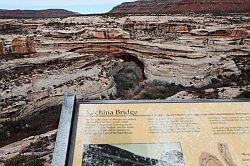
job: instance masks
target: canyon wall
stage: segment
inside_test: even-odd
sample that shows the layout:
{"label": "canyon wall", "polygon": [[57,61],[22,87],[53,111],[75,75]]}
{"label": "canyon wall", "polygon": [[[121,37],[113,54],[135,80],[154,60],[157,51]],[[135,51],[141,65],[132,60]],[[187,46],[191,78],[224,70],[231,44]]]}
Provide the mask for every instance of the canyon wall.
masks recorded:
{"label": "canyon wall", "polygon": [[[62,19],[48,19],[0,20],[0,26],[5,30],[1,35],[0,48],[0,146],[6,146],[0,149],[0,164],[18,154],[28,154],[33,152],[41,158],[49,158],[54,146],[49,144],[55,140],[48,136],[49,141],[41,143],[44,149],[37,149],[29,144],[32,140],[32,135],[40,135],[44,139],[42,134],[53,130],[53,136],[58,123],[64,93],[75,93],[78,99],[209,99],[246,97],[250,89],[249,66],[250,41],[249,16],[241,15],[223,17],[208,15],[194,15],[190,16],[182,15],[141,15],[111,16],[105,15],[101,16],[92,16],[70,17]],[[19,144],[25,144],[25,149],[20,148]],[[21,31],[16,31],[17,25],[21,27]],[[5,26],[13,28],[10,32]],[[41,140],[34,136],[36,142]],[[18,146],[14,148],[18,140]],[[46,153],[35,153],[41,151]]]}

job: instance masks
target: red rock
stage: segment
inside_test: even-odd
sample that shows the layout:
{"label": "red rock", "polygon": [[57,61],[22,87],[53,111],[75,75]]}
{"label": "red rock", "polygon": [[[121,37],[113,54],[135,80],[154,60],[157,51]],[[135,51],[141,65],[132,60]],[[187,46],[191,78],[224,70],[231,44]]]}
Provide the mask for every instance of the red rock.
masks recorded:
{"label": "red rock", "polygon": [[127,32],[120,29],[110,29],[106,31],[106,38],[115,39],[119,39],[117,38],[124,39],[129,39],[130,37],[129,33],[127,33]]}
{"label": "red rock", "polygon": [[232,29],[230,36],[233,37],[249,37],[250,35],[246,29],[234,29],[233,31]]}
{"label": "red rock", "polygon": [[130,2],[126,2],[113,8],[110,12],[111,13],[175,13],[196,12],[216,13],[221,12],[248,12],[250,9],[250,1],[248,0],[233,0],[235,1],[229,0],[138,0],[140,1]]}
{"label": "red rock", "polygon": [[0,41],[0,54],[5,54],[4,42],[1,40]]}
{"label": "red rock", "polygon": [[129,39],[130,37],[129,33],[121,29],[100,29],[98,30],[86,30],[80,33],[81,37],[87,39],[91,38],[94,39]]}
{"label": "red rock", "polygon": [[33,39],[29,38],[15,38],[14,40],[13,38],[12,45],[12,53],[19,54],[31,54],[36,52],[35,49],[35,44]]}

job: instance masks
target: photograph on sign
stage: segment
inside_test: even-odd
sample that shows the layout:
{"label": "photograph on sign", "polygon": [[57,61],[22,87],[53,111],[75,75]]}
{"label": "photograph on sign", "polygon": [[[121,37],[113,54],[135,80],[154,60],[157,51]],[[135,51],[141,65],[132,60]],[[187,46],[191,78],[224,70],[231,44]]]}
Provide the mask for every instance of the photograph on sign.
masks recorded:
{"label": "photograph on sign", "polygon": [[115,165],[119,166],[128,165],[138,165],[161,166],[167,165],[176,166],[249,166],[250,164],[250,142],[249,138],[250,134],[250,102],[201,102],[193,103],[189,102],[181,103],[150,103],[136,102],[134,103],[80,103],[79,108],[74,143],[72,165],[77,166],[100,165]]}
{"label": "photograph on sign", "polygon": [[184,166],[184,162],[183,155],[181,148],[180,143],[162,143],[160,144],[118,144],[114,145],[108,144],[96,144],[84,145],[84,149],[83,156],[82,165],[139,165],[154,165],[159,166],[163,165],[180,166]]}

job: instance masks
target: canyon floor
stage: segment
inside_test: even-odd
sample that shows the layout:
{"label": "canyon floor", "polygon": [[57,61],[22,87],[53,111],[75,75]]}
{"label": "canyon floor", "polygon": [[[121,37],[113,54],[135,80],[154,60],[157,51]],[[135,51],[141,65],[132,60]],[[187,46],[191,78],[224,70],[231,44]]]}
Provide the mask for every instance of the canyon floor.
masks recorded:
{"label": "canyon floor", "polygon": [[152,15],[140,14],[134,15],[108,14],[106,15],[99,15],[44,19],[0,19],[0,26],[0,148],[0,165],[9,159],[19,154],[34,155],[43,161],[45,165],[50,165],[63,96],[66,92],[76,94],[78,99],[92,99],[96,100],[105,99],[216,99],[250,98],[250,17],[243,14],[239,15],[215,16],[207,14],[199,15],[192,14],[186,15],[166,15],[162,14]]}

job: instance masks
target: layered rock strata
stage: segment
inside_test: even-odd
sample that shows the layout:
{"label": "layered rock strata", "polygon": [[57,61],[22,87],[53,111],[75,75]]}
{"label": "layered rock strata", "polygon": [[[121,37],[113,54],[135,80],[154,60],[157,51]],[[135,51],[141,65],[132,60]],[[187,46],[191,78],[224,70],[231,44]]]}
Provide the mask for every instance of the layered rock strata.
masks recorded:
{"label": "layered rock strata", "polygon": [[[27,34],[14,33],[10,35],[10,32],[1,35],[0,48],[0,125],[4,140],[0,140],[2,146],[33,134],[28,129],[37,129],[36,135],[56,128],[56,126],[50,126],[46,128],[47,124],[53,124],[59,116],[58,114],[63,97],[66,92],[77,94],[78,99],[159,99],[169,98],[173,99],[182,98],[186,99],[199,98],[230,98],[246,95],[250,88],[249,75],[249,47],[250,43],[249,36],[249,17],[244,15],[240,16],[216,17],[209,15],[196,15],[192,16],[180,15],[171,16],[167,15],[129,15],[124,17],[106,16],[94,16],[72,17],[61,19],[35,20],[0,20],[0,24],[21,24],[24,29],[30,29]],[[41,130],[31,126],[38,125],[30,120],[40,116],[46,123]],[[15,128],[19,120],[23,120],[21,130],[26,134],[19,135],[7,127]],[[51,114],[57,118],[50,120]]]}
{"label": "layered rock strata", "polygon": [[207,13],[212,12],[216,13],[223,12],[248,12],[249,10],[250,2],[247,0],[233,0],[235,1],[227,0],[174,0],[137,0],[139,1],[131,2],[126,2],[113,8],[110,12],[111,13],[165,13],[178,13],[193,12],[200,13],[198,12]]}
{"label": "layered rock strata", "polygon": [[[34,58],[31,57],[19,59],[14,57],[10,60],[5,62],[1,62],[1,86],[2,90],[1,97],[3,103],[1,106],[2,110],[0,114],[3,118],[22,116],[45,109],[52,100],[55,106],[60,104],[64,92],[81,93],[80,97],[89,98],[113,98],[117,93],[116,84],[114,79],[114,75],[121,70],[125,61],[132,61],[139,66],[146,82],[159,81],[182,86],[188,88],[202,88],[213,84],[214,80],[232,77],[236,77],[242,75],[242,71],[234,59],[238,57],[248,57],[249,52],[248,45],[249,30],[245,24],[236,26],[233,28],[229,26],[221,27],[217,20],[213,21],[209,17],[205,19],[210,19],[209,25],[201,27],[195,23],[184,23],[185,19],[190,20],[190,18],[180,17],[181,21],[173,20],[167,16],[131,16],[118,19],[113,18],[89,17],[71,18],[70,23],[68,18],[58,22],[48,24],[47,22],[41,23],[37,30],[37,37],[33,37],[36,43],[30,38],[25,38],[15,37],[15,39],[6,39],[12,42],[12,53],[21,54],[26,54],[35,53]],[[62,24],[65,28],[56,32],[56,28],[60,27],[63,28]],[[85,23],[89,20],[89,25]],[[163,24],[162,20],[166,20]]]}
{"label": "layered rock strata", "polygon": [[63,38],[67,39],[71,38],[78,39],[83,39],[81,40],[88,39],[128,39],[130,38],[130,34],[128,32],[118,28],[98,28],[100,29],[92,28],[85,28],[85,29],[77,31],[63,30],[57,31],[59,30],[48,32],[45,31],[47,37],[59,38],[63,39]]}
{"label": "layered rock strata", "polygon": [[19,37],[12,39],[12,41],[8,43],[10,44],[5,44],[5,41],[3,40],[0,41],[0,54],[8,54],[6,55],[14,54],[23,55],[28,54],[32,54],[36,52],[35,45],[35,43],[33,39],[28,37]]}
{"label": "layered rock strata", "polygon": [[32,54],[36,52],[35,49],[35,44],[33,40],[34,39],[28,38],[15,38],[14,40],[13,38],[12,45],[12,53],[17,54]]}

